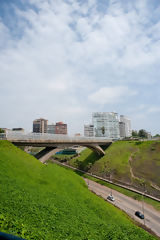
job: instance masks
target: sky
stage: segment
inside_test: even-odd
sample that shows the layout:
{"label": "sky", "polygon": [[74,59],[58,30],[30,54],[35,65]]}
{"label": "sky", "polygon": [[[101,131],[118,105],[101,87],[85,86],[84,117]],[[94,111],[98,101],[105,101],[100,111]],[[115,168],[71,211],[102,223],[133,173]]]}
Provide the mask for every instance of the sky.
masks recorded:
{"label": "sky", "polygon": [[83,125],[92,122],[92,112],[116,112],[120,115],[127,115],[131,120],[133,130],[145,129],[153,134],[160,133],[160,0],[48,0],[0,0],[0,118],[0,127],[11,128],[22,127],[27,131],[32,131],[33,120],[41,117],[48,119],[50,124],[58,121],[62,121],[68,124],[69,135],[79,132],[83,134]]}

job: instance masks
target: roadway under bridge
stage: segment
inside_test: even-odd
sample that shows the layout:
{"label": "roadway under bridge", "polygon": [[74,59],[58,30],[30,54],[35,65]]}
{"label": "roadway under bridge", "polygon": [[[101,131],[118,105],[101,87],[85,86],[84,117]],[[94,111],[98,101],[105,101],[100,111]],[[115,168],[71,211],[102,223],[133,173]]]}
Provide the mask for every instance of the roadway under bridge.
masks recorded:
{"label": "roadway under bridge", "polygon": [[38,159],[43,163],[51,156],[62,149],[72,147],[76,145],[77,146],[83,146],[89,148],[94,151],[100,155],[105,155],[105,153],[104,149],[105,149],[111,145],[113,141],[111,139],[99,138],[73,137],[69,137],[68,135],[52,134],[39,134],[31,133],[33,134],[12,133],[8,133],[5,138],[12,143],[17,146],[25,146],[40,147],[44,147],[44,149],[35,156]]}

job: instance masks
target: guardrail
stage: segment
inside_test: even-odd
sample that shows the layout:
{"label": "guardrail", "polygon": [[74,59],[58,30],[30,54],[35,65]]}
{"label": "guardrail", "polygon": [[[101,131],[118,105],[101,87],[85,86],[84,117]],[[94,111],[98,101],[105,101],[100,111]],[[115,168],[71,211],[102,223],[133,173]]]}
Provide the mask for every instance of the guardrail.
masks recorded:
{"label": "guardrail", "polygon": [[6,140],[6,134],[5,133],[1,133],[0,136],[0,140]]}
{"label": "guardrail", "polygon": [[113,185],[123,188],[128,190],[142,195],[146,197],[150,198],[159,202],[160,202],[160,199],[150,195],[144,192],[142,192],[131,187],[128,187],[124,185],[117,183],[116,183],[112,181],[98,176],[91,173],[86,172],[77,168],[71,166],[64,163],[59,162],[59,161],[54,160],[52,161],[60,165],[74,170],[75,172],[75,170],[79,172],[87,175],[97,179],[102,180],[102,181],[107,182]]}
{"label": "guardrail", "polygon": [[77,136],[73,137],[66,135],[61,134],[57,134],[39,133],[31,133],[27,134],[21,133],[5,133],[7,134],[2,133],[1,135],[0,133],[0,139],[6,139],[10,141],[15,140],[49,140],[58,140],[75,141],[92,141],[107,142],[112,141],[112,139],[108,139],[101,137],[85,137]]}

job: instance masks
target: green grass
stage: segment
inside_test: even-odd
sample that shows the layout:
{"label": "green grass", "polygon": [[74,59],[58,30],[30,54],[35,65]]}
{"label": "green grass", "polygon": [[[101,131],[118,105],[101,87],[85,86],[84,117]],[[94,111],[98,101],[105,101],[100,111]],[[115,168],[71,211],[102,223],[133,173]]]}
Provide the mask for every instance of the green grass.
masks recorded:
{"label": "green grass", "polygon": [[130,219],[122,212],[89,191],[84,181],[75,173],[54,164],[43,165],[34,158],[6,141],[0,141],[0,216],[0,231],[19,236],[26,239],[43,240],[41,239],[50,240],[68,240],[72,239],[79,240],[95,240],[112,239],[151,240],[156,238],[140,228],[134,225]]}
{"label": "green grass", "polygon": [[[160,187],[160,141],[146,141],[142,142],[132,141],[118,141],[114,143],[106,150],[105,149],[106,155],[101,158],[90,150],[91,149],[86,149],[82,152],[80,157],[69,161],[69,164],[82,170],[86,171],[91,172],[96,175],[101,177],[105,177],[109,178],[110,175],[114,182],[115,181],[129,184],[130,186],[137,187],[141,191],[145,190],[141,183],[146,182],[146,187],[147,193],[155,195],[155,190],[150,185],[151,181]],[[116,186],[111,184],[110,187],[128,196],[130,196],[136,199],[140,199],[141,197],[140,195]],[[145,198],[145,201],[153,206],[160,211],[160,203],[149,198]],[[130,157],[132,159],[131,164],[133,171],[134,175],[139,178],[139,180],[133,179],[130,173],[130,165],[129,161]],[[156,197],[158,194],[156,191]]]}
{"label": "green grass", "polygon": [[147,141],[149,142],[145,142],[139,146],[139,151],[136,152],[133,157],[132,165],[135,175],[136,176],[142,178],[140,179],[144,179],[146,178],[150,181],[157,184],[159,187],[160,185],[160,143],[159,141],[155,142]]}
{"label": "green grass", "polygon": [[[106,182],[99,179],[97,179],[93,177],[89,176],[85,174],[83,176],[92,180],[102,185],[106,186],[115,190],[122,193],[123,194],[137,200],[142,201],[142,195],[128,190],[112,184]],[[147,203],[151,205],[156,209],[160,211],[160,202],[157,201],[147,197],[143,197],[143,200]],[[83,175],[81,174],[80,174],[81,176]]]}
{"label": "green grass", "polygon": [[100,156],[98,154],[87,148],[83,151],[81,153],[79,157],[74,158],[68,162],[70,163],[70,164],[75,167],[85,171],[88,171],[93,164],[99,159],[100,159]]}
{"label": "green grass", "polygon": [[104,157],[101,157],[95,153],[88,149],[86,149],[82,152],[80,157],[71,161],[71,165],[78,166],[82,170],[90,168],[93,173],[104,177],[105,176],[110,174],[111,173],[119,179],[124,179],[128,181],[130,181],[130,175],[129,166],[128,162],[130,154],[130,150],[134,147],[129,142],[125,142],[125,151],[124,148],[124,141],[121,145],[120,142],[114,142],[109,148],[105,150],[106,154]]}
{"label": "green grass", "polygon": [[[99,179],[94,177],[81,172],[77,170],[70,169],[68,170],[73,171],[77,173],[78,175],[84,177],[82,178],[87,178],[93,181],[110,188],[119,192],[136,200],[137,200],[141,201],[142,199],[142,195],[129,190],[115,185]],[[160,211],[160,202],[157,201],[150,198],[144,196],[143,199],[145,202],[153,206],[156,210]],[[62,166],[67,169],[68,169],[67,166]]]}
{"label": "green grass", "polygon": [[[118,141],[113,143],[110,147],[105,150],[106,154],[105,156],[101,157],[92,152],[88,149],[86,149],[82,152],[80,157],[71,160],[69,163],[74,166],[82,170],[88,171],[93,173],[96,175],[103,177],[107,177],[111,176],[114,180],[126,183],[130,185],[141,187],[143,180],[148,184],[148,191],[155,193],[153,188],[149,187],[149,185],[154,184],[160,187],[160,153],[159,155],[160,149],[160,141],[146,141],[142,142],[132,141]],[[132,177],[130,170],[130,166],[132,167],[133,173],[136,178]]]}
{"label": "green grass", "polygon": [[58,160],[62,162],[64,161],[68,161],[72,159],[74,156],[74,154],[68,155],[69,154],[65,155],[67,154],[56,154],[52,157],[56,160]]}

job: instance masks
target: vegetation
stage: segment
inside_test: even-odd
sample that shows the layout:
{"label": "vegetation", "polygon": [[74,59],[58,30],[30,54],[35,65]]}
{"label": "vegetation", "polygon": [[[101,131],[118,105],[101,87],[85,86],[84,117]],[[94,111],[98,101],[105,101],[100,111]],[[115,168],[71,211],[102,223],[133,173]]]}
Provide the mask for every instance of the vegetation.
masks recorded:
{"label": "vegetation", "polygon": [[132,131],[132,136],[134,137],[147,138],[148,136],[148,134],[146,130],[142,129],[141,128],[138,132],[135,130]]}
{"label": "vegetation", "polygon": [[140,130],[139,131],[138,136],[143,138],[147,138],[148,134],[147,134],[146,130],[142,129]]}
{"label": "vegetation", "polygon": [[66,162],[79,155],[77,154],[70,154],[72,155],[64,154],[55,154],[53,158],[53,159],[58,160],[61,162]]}
{"label": "vegetation", "polygon": [[159,198],[160,196],[160,174],[159,176],[160,168],[160,141],[118,141],[113,143],[109,148],[105,150],[106,154],[105,156],[101,157],[95,153],[88,149],[86,149],[82,152],[80,157],[70,160],[69,164],[83,170],[87,171],[94,174],[107,179],[111,178],[114,182],[125,184],[125,185],[135,187],[137,190],[146,191],[147,193]]}
{"label": "vegetation", "polygon": [[0,133],[5,133],[5,131],[4,130],[0,128]]}
{"label": "vegetation", "polygon": [[105,127],[103,125],[101,129],[103,135],[104,137],[105,131]]}
{"label": "vegetation", "polygon": [[156,238],[140,228],[134,225],[128,217],[122,212],[107,202],[90,192],[82,178],[72,172],[54,164],[43,165],[32,156],[29,155],[6,141],[0,141],[0,194],[1,198],[0,207],[0,231],[19,236],[26,239],[42,240],[52,239],[60,240],[64,239],[68,240],[74,239],[79,240],[95,240],[112,239],[151,240]]}
{"label": "vegetation", "polygon": [[157,134],[153,137],[160,137],[160,134]]}
{"label": "vegetation", "polygon": [[[105,181],[99,179],[94,177],[81,172],[81,171],[70,169],[70,171],[74,171],[75,172],[79,175],[89,179],[100,184],[115,190],[125,195],[133,198],[133,199],[141,201],[142,199],[142,195],[129,190],[115,185]],[[143,200],[147,203],[153,206],[155,209],[160,210],[160,203],[157,201],[147,197],[143,196]],[[67,168],[67,166],[62,166],[65,168]]]}

